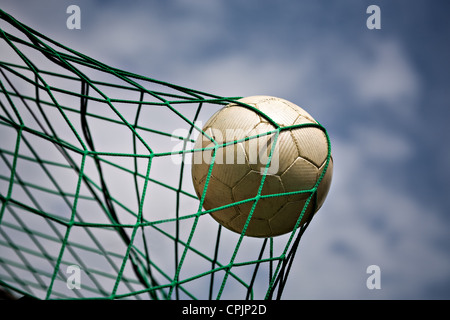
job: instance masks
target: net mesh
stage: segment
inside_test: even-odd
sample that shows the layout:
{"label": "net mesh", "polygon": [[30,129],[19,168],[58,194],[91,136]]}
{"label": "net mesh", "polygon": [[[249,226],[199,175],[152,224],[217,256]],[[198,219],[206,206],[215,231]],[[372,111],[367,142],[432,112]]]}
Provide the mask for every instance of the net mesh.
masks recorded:
{"label": "net mesh", "polygon": [[[0,190],[0,285],[14,294],[44,299],[269,299],[281,297],[299,241],[309,222],[285,236],[274,238],[252,238],[237,234],[221,228],[202,207],[203,197],[196,197],[191,181],[189,160],[192,156],[195,137],[202,133],[200,120],[208,119],[218,109],[241,97],[223,97],[174,85],[111,67],[67,47],[26,26],[5,12],[0,10]],[[310,191],[312,200],[318,185]]]}

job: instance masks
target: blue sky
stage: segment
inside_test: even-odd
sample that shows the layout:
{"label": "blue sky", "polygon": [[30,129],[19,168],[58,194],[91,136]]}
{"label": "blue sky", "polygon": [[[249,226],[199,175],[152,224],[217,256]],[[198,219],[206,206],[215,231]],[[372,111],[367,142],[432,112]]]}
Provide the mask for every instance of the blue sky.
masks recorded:
{"label": "blue sky", "polygon": [[[55,40],[113,66],[157,79],[224,96],[246,96],[261,94],[283,97],[303,107],[326,127],[331,138],[335,166],[333,183],[327,200],[302,239],[284,299],[450,299],[450,218],[448,214],[450,182],[450,151],[449,144],[450,92],[448,88],[450,81],[450,23],[448,16],[450,5],[447,1],[251,1],[204,1],[199,0],[159,1],[6,1],[0,7],[18,19]],[[365,284],[367,265],[380,265],[382,286],[381,290],[368,290]],[[368,30],[366,9],[371,3],[381,7],[381,30]],[[68,30],[66,9],[72,3],[81,7],[81,30]]]}

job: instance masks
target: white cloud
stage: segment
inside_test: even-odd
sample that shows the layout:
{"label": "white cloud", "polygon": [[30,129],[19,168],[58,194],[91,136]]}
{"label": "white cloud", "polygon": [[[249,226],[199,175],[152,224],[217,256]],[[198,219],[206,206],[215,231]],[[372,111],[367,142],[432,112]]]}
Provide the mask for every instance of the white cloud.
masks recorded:
{"label": "white cloud", "polygon": [[[286,63],[282,61],[267,59],[254,59],[251,53],[247,54],[237,54],[210,59],[205,59],[199,67],[194,69],[188,66],[179,66],[174,77],[180,79],[188,85],[205,91],[214,93],[225,96],[249,96],[257,94],[273,95],[283,97],[291,93],[297,89],[299,75],[296,70]],[[183,74],[187,76],[180,76]]]}
{"label": "white cloud", "polygon": [[416,97],[420,88],[418,77],[414,69],[408,60],[408,55],[404,52],[399,43],[393,40],[383,40],[385,41],[370,45],[371,51],[366,57],[359,61],[354,62],[360,65],[355,67],[359,72],[354,72],[352,81],[360,98],[367,101],[383,102],[393,106],[406,107],[403,105],[411,103],[411,98]]}
{"label": "white cloud", "polygon": [[371,125],[366,125],[358,124],[353,126],[350,131],[355,142],[358,143],[359,150],[365,154],[370,161],[384,162],[387,161],[405,161],[413,155],[415,146],[408,138],[406,134],[402,134],[393,127],[382,128]]}

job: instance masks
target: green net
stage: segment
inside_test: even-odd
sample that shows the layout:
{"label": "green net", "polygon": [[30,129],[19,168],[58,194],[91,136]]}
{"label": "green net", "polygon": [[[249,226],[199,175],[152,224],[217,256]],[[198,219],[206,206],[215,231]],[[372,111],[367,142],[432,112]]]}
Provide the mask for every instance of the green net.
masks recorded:
{"label": "green net", "polygon": [[[195,137],[202,133],[201,120],[205,121],[217,110],[241,97],[223,97],[174,85],[111,67],[58,43],[21,23],[8,14],[0,10],[0,230],[0,286],[17,295],[46,299],[269,299],[281,297],[299,241],[308,223],[284,236],[275,238],[251,238],[222,229],[201,206],[203,199],[197,197],[192,186],[189,160],[192,155]],[[309,192],[314,196],[317,186]]]}

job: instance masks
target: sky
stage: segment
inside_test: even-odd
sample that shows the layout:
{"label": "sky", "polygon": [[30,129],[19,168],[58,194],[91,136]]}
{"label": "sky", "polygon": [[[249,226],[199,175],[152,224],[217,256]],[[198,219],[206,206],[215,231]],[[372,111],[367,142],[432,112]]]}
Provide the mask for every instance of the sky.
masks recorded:
{"label": "sky", "polygon": [[[153,78],[223,96],[249,96],[259,94],[281,97],[300,105],[325,126],[330,136],[334,163],[333,181],[327,199],[302,238],[283,297],[287,299],[450,299],[450,218],[448,214],[450,182],[450,149],[446,141],[450,136],[448,121],[450,117],[450,61],[450,22],[447,15],[450,5],[447,1],[354,1],[348,0],[338,1],[223,1],[189,0],[167,1],[22,1],[2,0],[0,7],[17,19],[53,39],[107,64]],[[77,4],[81,10],[81,30],[71,30],[66,27],[67,6]],[[381,29],[368,29],[366,8],[373,4],[378,5],[381,13]],[[373,264],[380,267],[381,289],[368,289],[366,281],[370,275],[366,269]]]}

